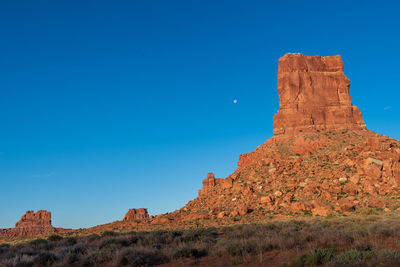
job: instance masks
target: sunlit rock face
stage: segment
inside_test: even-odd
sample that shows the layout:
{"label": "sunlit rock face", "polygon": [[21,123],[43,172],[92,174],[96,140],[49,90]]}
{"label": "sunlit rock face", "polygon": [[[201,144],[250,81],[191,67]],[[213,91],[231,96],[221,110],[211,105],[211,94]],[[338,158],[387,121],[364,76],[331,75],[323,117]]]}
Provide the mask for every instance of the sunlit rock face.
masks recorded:
{"label": "sunlit rock face", "polygon": [[362,116],[358,108],[352,105],[351,98],[349,94],[350,80],[346,77],[343,71],[343,63],[340,56],[330,56],[326,57],[316,56],[306,56],[299,53],[287,54],[279,59],[278,76],[279,110],[275,115],[273,125],[275,135],[290,134],[315,130],[325,130],[336,129],[334,130],[366,129]]}

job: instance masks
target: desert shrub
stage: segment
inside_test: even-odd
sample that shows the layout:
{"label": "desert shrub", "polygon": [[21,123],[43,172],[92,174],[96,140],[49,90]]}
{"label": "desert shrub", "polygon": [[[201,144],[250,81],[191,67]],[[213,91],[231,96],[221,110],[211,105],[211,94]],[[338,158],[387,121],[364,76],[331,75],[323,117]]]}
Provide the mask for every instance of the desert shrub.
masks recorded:
{"label": "desert shrub", "polygon": [[376,230],[376,234],[380,236],[385,238],[398,236],[399,235],[399,231],[398,231],[397,227],[393,227],[388,226],[384,227],[378,227]]}
{"label": "desert shrub", "polygon": [[176,251],[176,252],[173,257],[176,259],[185,257],[186,258],[199,258],[204,257],[208,255],[208,253],[206,249],[201,249],[190,247],[184,247]]}
{"label": "desert shrub", "polygon": [[169,244],[173,242],[175,238],[173,233],[170,231],[162,230],[158,230],[158,231],[147,233],[146,238],[146,244],[151,244],[152,246],[156,245],[159,249],[163,245]]}
{"label": "desert shrub", "polygon": [[356,246],[355,244],[355,249],[359,251],[371,251],[372,249],[372,245],[367,243],[361,242],[357,242]]}
{"label": "desert shrub", "polygon": [[34,264],[37,266],[47,266],[51,265],[57,261],[57,257],[52,253],[48,252],[42,252],[37,255],[34,260]]}
{"label": "desert shrub", "polygon": [[111,231],[104,231],[101,236],[103,237],[110,236],[116,236],[119,235],[115,232]]}
{"label": "desert shrub", "polygon": [[54,242],[59,241],[63,239],[64,238],[58,235],[54,234],[50,236],[49,236],[47,240],[49,241],[53,241]]}
{"label": "desert shrub", "polygon": [[38,248],[30,246],[25,246],[21,247],[18,251],[18,254],[23,255],[29,255],[27,256],[37,255],[38,253]]}
{"label": "desert shrub", "polygon": [[330,247],[343,246],[347,246],[353,244],[354,240],[354,238],[351,233],[343,229],[338,228],[334,227],[335,228],[329,228],[322,230],[324,231],[315,232],[316,237],[315,241],[316,241],[318,247]]}
{"label": "desert shrub", "polygon": [[180,240],[183,242],[194,242],[199,240],[200,236],[200,235],[203,231],[202,227],[197,229],[189,230],[184,231],[182,235],[181,236]]}
{"label": "desert shrub", "polygon": [[135,248],[128,248],[123,250],[118,260],[117,266],[151,266],[166,263],[170,260],[167,257],[159,251],[150,249],[139,248],[133,249]]}
{"label": "desert shrub", "polygon": [[380,262],[381,262],[388,265],[389,266],[400,266],[400,252],[393,250],[381,250],[377,252],[377,257],[379,261]]}
{"label": "desert shrub", "polygon": [[87,245],[82,243],[79,243],[75,245],[69,250],[71,253],[78,254],[82,254],[82,255],[87,253],[88,249]]}
{"label": "desert shrub", "polygon": [[227,253],[231,256],[243,256],[246,254],[256,253],[258,249],[258,247],[256,243],[252,242],[247,242],[241,241],[243,242],[237,241],[232,242],[226,241],[229,243],[225,245],[226,247],[225,249]]}
{"label": "desert shrub", "polygon": [[108,247],[106,248],[115,247],[119,248],[123,247],[126,247],[130,245],[129,241],[123,238],[124,237],[120,237],[112,238],[114,237],[111,237],[107,238],[103,238],[101,243],[99,247],[102,248]]}
{"label": "desert shrub", "polygon": [[243,246],[238,242],[231,242],[233,243],[228,243],[226,247],[226,252],[231,256],[243,256],[245,254],[245,250]]}
{"label": "desert shrub", "polygon": [[99,250],[95,250],[88,254],[83,260],[82,266],[102,266],[106,265],[113,260],[114,252],[110,250],[105,249],[101,249]]}
{"label": "desert shrub", "polygon": [[30,240],[30,245],[35,246],[35,247],[44,245],[48,244],[48,241],[44,239],[36,239],[31,241]]}
{"label": "desert shrub", "polygon": [[73,264],[79,262],[81,260],[79,256],[79,255],[76,254],[72,252],[70,252],[66,254],[64,258],[64,262],[67,264]]}
{"label": "desert shrub", "polygon": [[68,246],[72,246],[76,244],[77,242],[77,238],[73,237],[67,237],[69,238],[65,238],[63,241],[63,245]]}
{"label": "desert shrub", "polygon": [[301,255],[291,260],[290,265],[291,266],[295,267],[308,266],[312,266],[321,265],[330,261],[333,259],[334,255],[333,251],[329,250],[327,250],[316,248],[318,249],[314,249],[308,253],[304,254]]}
{"label": "desert shrub", "polygon": [[271,238],[262,238],[260,241],[259,246],[262,252],[266,252],[271,251],[278,248],[279,247],[278,243],[280,243],[276,240],[272,240]]}
{"label": "desert shrub", "polygon": [[129,242],[132,246],[132,244],[137,244],[138,240],[139,242],[139,237],[135,235],[129,235],[126,237]]}
{"label": "desert shrub", "polygon": [[92,234],[88,236],[85,238],[89,241],[87,242],[93,242],[101,238],[100,237],[100,236],[96,234]]}
{"label": "desert shrub", "polygon": [[341,265],[345,265],[359,263],[364,260],[373,258],[375,255],[375,253],[371,251],[360,251],[352,249],[352,250],[345,251],[344,253],[336,257],[335,261],[335,264]]}
{"label": "desert shrub", "polygon": [[309,253],[308,254],[306,258],[306,264],[309,265],[321,265],[333,259],[333,251],[329,250],[321,249],[315,249]]}

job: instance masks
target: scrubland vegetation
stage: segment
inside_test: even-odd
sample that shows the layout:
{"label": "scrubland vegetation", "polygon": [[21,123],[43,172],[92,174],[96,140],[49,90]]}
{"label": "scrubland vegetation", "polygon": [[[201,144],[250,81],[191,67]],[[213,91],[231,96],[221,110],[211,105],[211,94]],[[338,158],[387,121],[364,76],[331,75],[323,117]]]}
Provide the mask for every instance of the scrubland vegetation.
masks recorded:
{"label": "scrubland vegetation", "polygon": [[400,266],[400,219],[397,215],[383,216],[370,215],[355,217],[309,218],[286,220],[273,220],[264,223],[179,230],[119,233],[106,231],[100,235],[76,236],[63,236],[55,235],[18,244],[0,244],[0,266],[152,266],[156,265],[175,266],[191,265],[224,266],[236,265],[241,266],[378,266]]}

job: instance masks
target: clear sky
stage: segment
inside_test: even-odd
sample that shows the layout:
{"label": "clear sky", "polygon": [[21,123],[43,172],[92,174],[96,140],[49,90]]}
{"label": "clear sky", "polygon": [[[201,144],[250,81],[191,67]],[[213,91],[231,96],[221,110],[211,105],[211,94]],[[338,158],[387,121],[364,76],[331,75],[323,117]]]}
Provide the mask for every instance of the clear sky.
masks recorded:
{"label": "clear sky", "polygon": [[195,197],[207,172],[213,171],[217,177],[225,177],[234,171],[239,155],[253,150],[272,136],[272,119],[279,106],[276,81],[278,58],[289,52],[300,52],[307,55],[342,55],[346,73],[352,83],[350,92],[354,103],[360,108],[368,128],[400,140],[400,85],[399,64],[400,60],[399,5],[394,1],[237,1],[194,0],[80,1],[0,0],[0,227],[11,227],[26,210],[46,209],[52,212],[54,226],[78,228],[92,226],[122,219],[128,208],[147,207],[152,215],[178,209]]}

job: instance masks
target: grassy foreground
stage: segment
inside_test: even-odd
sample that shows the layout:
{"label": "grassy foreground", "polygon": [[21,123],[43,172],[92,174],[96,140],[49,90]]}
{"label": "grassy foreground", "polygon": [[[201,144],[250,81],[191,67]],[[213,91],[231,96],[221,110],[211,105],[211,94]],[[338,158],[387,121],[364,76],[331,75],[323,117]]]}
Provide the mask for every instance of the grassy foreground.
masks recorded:
{"label": "grassy foreground", "polygon": [[400,216],[394,213],[383,216],[372,215],[364,216],[320,218],[303,218],[288,220],[272,220],[264,223],[179,230],[119,233],[105,232],[101,235],[75,236],[65,237],[53,235],[45,239],[38,239],[18,244],[0,244],[0,266],[151,266],[155,265],[172,266],[200,265],[215,266],[318,266],[400,266]]}

